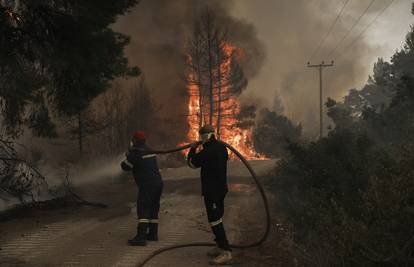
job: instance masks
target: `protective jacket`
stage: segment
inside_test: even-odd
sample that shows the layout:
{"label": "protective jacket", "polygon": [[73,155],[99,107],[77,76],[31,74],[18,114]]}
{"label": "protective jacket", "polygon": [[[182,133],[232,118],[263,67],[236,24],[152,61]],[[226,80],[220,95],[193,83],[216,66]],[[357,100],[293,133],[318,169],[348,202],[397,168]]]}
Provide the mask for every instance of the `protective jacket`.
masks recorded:
{"label": "protective jacket", "polygon": [[157,185],[162,184],[162,178],[158,168],[156,156],[155,154],[150,154],[143,151],[147,150],[151,150],[144,144],[143,145],[137,146],[132,147],[126,154],[126,158],[121,164],[122,169],[125,171],[130,171],[132,170],[135,181],[138,186]]}
{"label": "protective jacket", "polygon": [[209,141],[203,144],[203,149],[197,153],[195,148],[191,148],[188,157],[188,163],[191,168],[201,168],[201,179],[202,195],[211,199],[219,199],[224,197],[228,191],[227,180],[227,167],[228,155],[227,148],[222,144],[216,140],[214,135]]}

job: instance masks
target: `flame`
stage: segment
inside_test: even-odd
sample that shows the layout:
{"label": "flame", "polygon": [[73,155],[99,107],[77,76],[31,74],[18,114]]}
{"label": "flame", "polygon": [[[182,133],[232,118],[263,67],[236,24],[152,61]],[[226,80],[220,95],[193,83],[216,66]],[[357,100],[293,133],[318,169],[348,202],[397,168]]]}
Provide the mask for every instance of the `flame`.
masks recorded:
{"label": "flame", "polygon": [[[240,112],[241,106],[237,97],[230,93],[231,88],[228,83],[224,82],[222,85],[222,95],[227,97],[221,103],[221,115],[220,139],[234,147],[245,157],[250,160],[255,159],[266,159],[266,157],[256,152],[253,145],[252,138],[252,128],[242,128],[237,126],[240,122],[235,118]],[[189,113],[187,121],[189,130],[187,135],[188,141],[198,140],[198,131],[200,127],[206,120],[200,121],[200,112],[206,115],[205,107],[200,106],[199,95],[198,96],[199,89],[197,83],[189,83],[187,89],[189,97],[188,106],[188,113]],[[225,59],[220,66],[220,72],[223,77],[230,77],[231,73],[232,60],[241,60],[244,55],[242,50],[230,44],[223,44],[224,58]],[[217,122],[218,104],[216,108],[213,121],[213,126],[217,127]],[[197,76],[193,73],[188,73],[188,81],[193,81]],[[214,93],[214,101],[218,103],[218,93]],[[230,156],[234,159],[234,154]],[[191,61],[190,56],[187,60]],[[216,89],[218,85],[214,85]]]}

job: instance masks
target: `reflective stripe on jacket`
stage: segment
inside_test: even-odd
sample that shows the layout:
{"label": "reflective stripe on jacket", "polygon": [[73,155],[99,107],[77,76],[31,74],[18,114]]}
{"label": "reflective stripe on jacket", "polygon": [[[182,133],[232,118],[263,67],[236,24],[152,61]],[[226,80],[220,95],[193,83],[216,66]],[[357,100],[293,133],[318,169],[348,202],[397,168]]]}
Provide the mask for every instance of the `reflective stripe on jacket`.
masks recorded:
{"label": "reflective stripe on jacket", "polygon": [[136,182],[138,186],[153,184],[157,184],[162,183],[162,178],[158,168],[157,159],[156,155],[144,152],[144,150],[151,150],[145,145],[140,146],[131,148],[127,153],[125,160],[121,164],[122,169],[125,171],[132,171]]}

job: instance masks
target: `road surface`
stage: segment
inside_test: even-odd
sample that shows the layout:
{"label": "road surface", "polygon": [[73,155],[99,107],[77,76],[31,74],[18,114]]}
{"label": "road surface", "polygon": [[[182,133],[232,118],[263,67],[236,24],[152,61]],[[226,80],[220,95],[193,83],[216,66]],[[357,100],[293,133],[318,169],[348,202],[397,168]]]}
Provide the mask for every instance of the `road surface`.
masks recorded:
{"label": "road surface", "polygon": [[[160,222],[160,241],[150,243],[145,247],[131,247],[127,245],[127,240],[135,235],[136,223],[135,201],[136,197],[136,188],[132,179],[122,179],[110,178],[91,184],[85,184],[75,189],[81,196],[90,201],[104,202],[110,206],[106,209],[102,209],[90,207],[70,208],[36,211],[29,215],[0,223],[0,266],[135,266],[152,251],[165,246],[190,242],[210,242],[213,238],[207,222],[200,193],[198,172],[185,167],[176,169],[162,170],[165,183],[165,188],[161,203]],[[240,162],[231,162],[229,168],[230,192],[226,201],[226,209],[225,224],[230,241],[236,243],[243,239],[239,226],[245,216],[257,216],[257,224],[264,224],[264,214],[261,210],[261,200],[248,174]],[[151,267],[172,266],[209,266],[205,253],[209,248],[197,247],[199,248],[186,248],[167,252],[155,258],[145,266]],[[264,175],[274,166],[274,161],[257,161],[252,163],[258,173]],[[235,262],[237,265],[237,251],[235,251]],[[262,233],[257,233],[258,238]]]}

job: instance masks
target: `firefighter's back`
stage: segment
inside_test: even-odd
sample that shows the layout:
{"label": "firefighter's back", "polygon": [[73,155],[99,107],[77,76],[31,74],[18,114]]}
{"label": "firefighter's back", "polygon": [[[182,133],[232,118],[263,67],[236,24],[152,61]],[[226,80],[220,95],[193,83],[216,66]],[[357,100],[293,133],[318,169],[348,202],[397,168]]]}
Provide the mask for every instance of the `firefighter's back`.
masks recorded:
{"label": "firefighter's back", "polygon": [[162,183],[162,177],[159,171],[156,154],[152,154],[147,152],[145,152],[150,150],[149,146],[143,145],[142,146],[134,147],[129,151],[127,156],[128,160],[132,163],[133,167],[133,174],[136,182],[138,186],[159,184]]}
{"label": "firefighter's back", "polygon": [[216,197],[220,197],[226,194],[228,190],[227,183],[227,165],[228,155],[227,148],[221,143],[214,139],[203,145],[207,153],[206,161],[201,168],[201,175],[203,195],[208,196]]}

